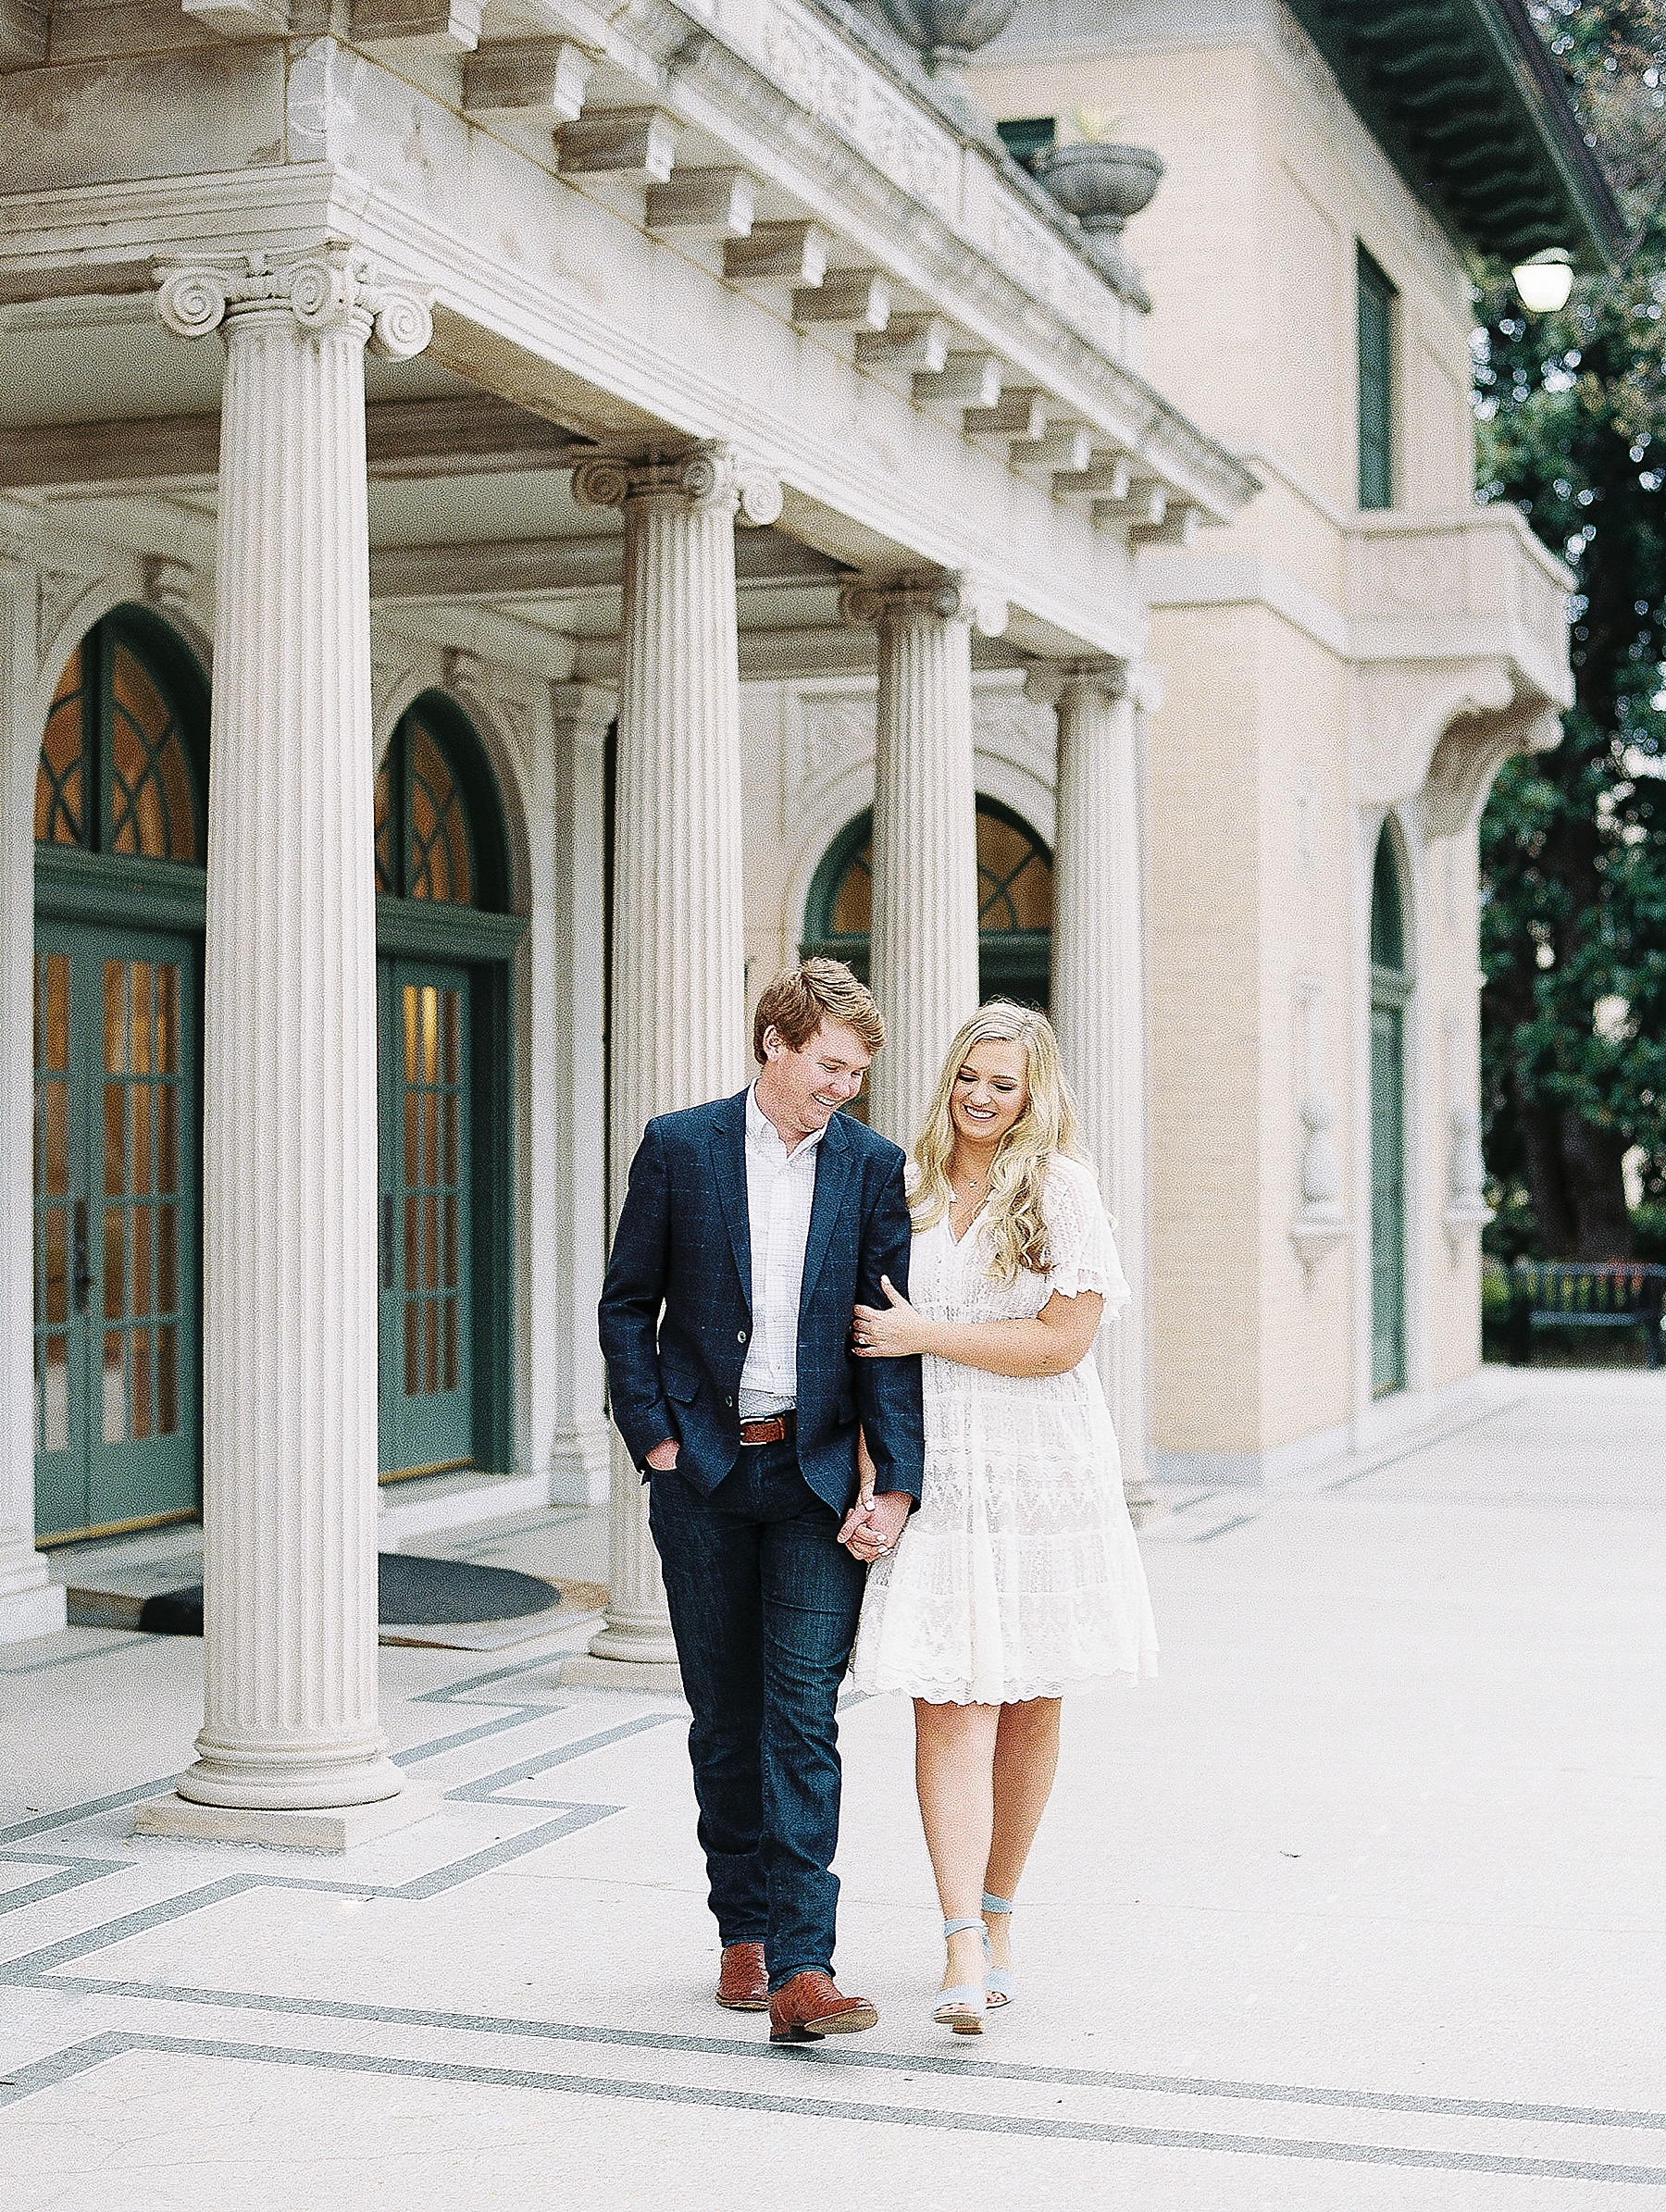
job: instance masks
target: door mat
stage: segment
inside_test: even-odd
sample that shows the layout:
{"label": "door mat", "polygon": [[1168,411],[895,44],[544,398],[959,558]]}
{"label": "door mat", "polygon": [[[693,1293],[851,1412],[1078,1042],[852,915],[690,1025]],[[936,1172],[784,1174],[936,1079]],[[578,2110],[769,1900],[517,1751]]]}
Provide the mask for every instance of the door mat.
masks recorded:
{"label": "door mat", "polygon": [[[561,1589],[548,1579],[515,1570],[402,1553],[379,1554],[379,1624],[415,1629],[521,1622],[553,1611],[562,1604]],[[136,1625],[144,1634],[200,1636],[203,1633],[203,1592],[201,1584],[148,1597],[140,1602]]]}

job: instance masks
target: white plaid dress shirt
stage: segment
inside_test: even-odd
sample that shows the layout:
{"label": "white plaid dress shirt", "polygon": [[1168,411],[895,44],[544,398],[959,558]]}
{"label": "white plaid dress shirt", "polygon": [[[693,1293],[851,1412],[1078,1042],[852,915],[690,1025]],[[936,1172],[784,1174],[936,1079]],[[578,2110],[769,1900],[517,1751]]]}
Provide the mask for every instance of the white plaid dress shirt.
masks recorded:
{"label": "white plaid dress shirt", "polygon": [[745,1151],[752,1267],[752,1335],[740,1385],[739,1413],[742,1421],[765,1419],[794,1407],[797,1396],[797,1336],[804,1261],[814,1199],[821,1131],[803,1137],[790,1154],[777,1129],[758,1107],[753,1086],[747,1091]]}

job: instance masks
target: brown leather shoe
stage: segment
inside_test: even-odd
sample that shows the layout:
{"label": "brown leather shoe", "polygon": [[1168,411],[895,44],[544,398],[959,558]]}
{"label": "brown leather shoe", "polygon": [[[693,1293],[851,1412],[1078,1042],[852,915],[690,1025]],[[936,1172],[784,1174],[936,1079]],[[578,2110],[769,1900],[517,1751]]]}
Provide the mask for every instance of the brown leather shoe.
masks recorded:
{"label": "brown leather shoe", "polygon": [[715,1994],[717,2003],[726,2008],[741,2011],[762,2011],[769,2009],[770,2000],[763,1943],[743,1941],[723,1946],[719,1982]]}
{"label": "brown leather shoe", "polygon": [[859,2032],[876,2027],[879,2015],[866,1999],[841,1995],[829,1974],[819,1970],[806,1970],[794,1976],[770,1996],[771,2043],[818,2040],[827,2035]]}

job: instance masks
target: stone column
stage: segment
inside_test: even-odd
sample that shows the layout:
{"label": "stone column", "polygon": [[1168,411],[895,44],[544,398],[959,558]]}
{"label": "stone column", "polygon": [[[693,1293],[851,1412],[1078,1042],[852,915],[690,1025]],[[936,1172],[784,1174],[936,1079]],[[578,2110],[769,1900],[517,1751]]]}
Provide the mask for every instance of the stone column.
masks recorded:
{"label": "stone column", "polygon": [[[380,286],[357,254],[334,247],[172,270],[162,277],[157,310],[178,335],[224,335],[205,981],[204,1195],[205,1723],[179,1796],[205,1811],[162,1807],[167,1830],[284,1838],[301,1809],[366,1808],[402,1792],[379,1721],[377,1667],[377,1046],[364,356],[367,342],[396,359],[421,352],[431,326],[420,301]],[[324,1826],[340,1842],[365,1831],[364,1817]],[[413,1805],[379,1815],[377,1826],[416,1814]]]}
{"label": "stone column", "polygon": [[[625,520],[623,630],[615,800],[610,1070],[610,1209],[615,1218],[645,1124],[654,1115],[732,1093],[746,1080],[740,756],[734,522],[770,523],[780,511],[781,490],[773,478],[745,471],[731,448],[712,442],[674,456],[590,461],[574,471],[573,492],[579,504],[622,507]],[[568,1662],[563,1679],[630,1686],[673,1686],[676,1658],[641,1479],[615,1435],[612,1443],[608,1616],[585,1661]]]}
{"label": "stone column", "polygon": [[994,636],[1005,628],[1006,609],[998,600],[979,600],[963,577],[926,576],[851,587],[841,603],[846,621],[877,623],[879,640],[870,984],[887,1024],[887,1043],[872,1076],[871,1110],[874,1125],[907,1149],[913,1145],[953,1034],[979,1004],[976,804],[970,680],[972,629]]}
{"label": "stone column", "polygon": [[1100,1336],[1097,1354],[1122,1452],[1125,1495],[1138,1518],[1156,1506],[1146,1466],[1149,1313],[1144,951],[1141,839],[1135,708],[1124,663],[1039,669],[1029,679],[1030,697],[1055,705],[1057,716],[1051,1006],[1063,1058],[1081,1112],[1085,1142],[1099,1173],[1133,1297],[1123,1318]]}
{"label": "stone column", "polygon": [[555,1212],[554,1420],[551,1448],[552,1499],[557,1502],[597,1503],[610,1495],[609,1435],[604,1408],[604,1373],[595,1323],[608,1236],[604,936],[604,739],[618,710],[617,694],[603,686],[574,683],[553,685],[555,851],[553,1037],[555,1131],[553,1199]]}
{"label": "stone column", "polygon": [[0,794],[0,1644],[52,1634],[65,1625],[65,1597],[34,1546],[33,1193],[32,994],[33,957],[33,794],[42,734],[36,640],[38,512],[21,502],[0,501],[0,744],[4,745]]}

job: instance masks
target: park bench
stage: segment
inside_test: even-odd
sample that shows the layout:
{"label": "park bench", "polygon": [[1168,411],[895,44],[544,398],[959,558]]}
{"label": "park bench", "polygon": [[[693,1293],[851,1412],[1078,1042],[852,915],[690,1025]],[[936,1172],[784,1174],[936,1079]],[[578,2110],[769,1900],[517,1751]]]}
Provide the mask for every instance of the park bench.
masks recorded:
{"label": "park bench", "polygon": [[1643,1334],[1647,1363],[1652,1369],[1662,1365],[1661,1315],[1666,1299],[1666,1266],[1632,1262],[1583,1263],[1517,1261],[1511,1269],[1507,1346],[1511,1364],[1531,1365],[1534,1329],[1550,1327],[1632,1329]]}

